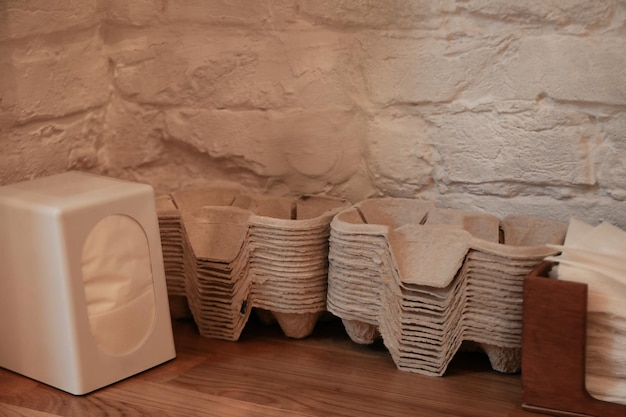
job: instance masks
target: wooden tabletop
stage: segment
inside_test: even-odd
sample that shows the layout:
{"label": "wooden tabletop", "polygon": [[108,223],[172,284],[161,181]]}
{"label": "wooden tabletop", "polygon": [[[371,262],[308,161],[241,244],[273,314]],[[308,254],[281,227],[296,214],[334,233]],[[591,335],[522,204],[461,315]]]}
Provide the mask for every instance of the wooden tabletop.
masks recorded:
{"label": "wooden tabletop", "polygon": [[173,324],[177,351],[176,359],[118,383],[83,396],[74,396],[0,368],[0,416],[27,416],[40,417],[63,416],[243,416],[438,416],[475,417],[538,416],[521,408],[521,384],[519,375],[505,375],[491,370],[487,357],[481,353],[458,353],[444,377],[424,376],[397,370],[389,354],[382,343],[366,346],[355,344],[349,339],[338,320],[320,321],[311,336],[301,340],[287,339],[277,326],[269,326],[250,319],[239,341],[232,342],[208,339],[199,336],[193,321],[175,320]]}

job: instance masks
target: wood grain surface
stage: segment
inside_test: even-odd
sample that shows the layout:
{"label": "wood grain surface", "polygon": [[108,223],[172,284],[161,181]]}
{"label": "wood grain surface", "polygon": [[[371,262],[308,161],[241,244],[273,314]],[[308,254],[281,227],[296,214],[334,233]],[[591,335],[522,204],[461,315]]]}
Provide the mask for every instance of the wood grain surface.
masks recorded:
{"label": "wood grain surface", "polygon": [[177,351],[176,359],[135,376],[84,396],[74,396],[0,368],[0,416],[77,416],[186,416],[430,416],[474,416],[478,417],[531,416],[538,415],[521,409],[521,384],[519,375],[504,375],[491,370],[488,360],[482,353],[459,352],[444,377],[424,376],[397,370],[389,354],[382,343],[366,346],[355,344],[349,339],[338,320],[319,322],[311,336],[301,340],[287,339],[277,326],[268,326],[251,319],[238,342],[230,342],[202,338],[192,321],[175,320],[173,324]]}

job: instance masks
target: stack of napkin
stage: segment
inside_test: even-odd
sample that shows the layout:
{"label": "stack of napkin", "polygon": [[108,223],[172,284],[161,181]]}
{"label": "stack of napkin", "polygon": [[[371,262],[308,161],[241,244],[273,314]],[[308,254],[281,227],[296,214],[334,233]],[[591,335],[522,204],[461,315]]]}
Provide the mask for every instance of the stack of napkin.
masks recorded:
{"label": "stack of napkin", "polygon": [[552,245],[553,249],[561,251],[560,255],[545,258],[558,264],[551,271],[556,278],[588,284],[586,366],[586,388],[592,396],[607,401],[626,404],[626,232],[606,221],[594,227],[573,218],[570,223],[564,245]]}
{"label": "stack of napkin", "polygon": [[443,375],[452,358],[464,341],[474,342],[487,353],[494,369],[504,372],[516,372],[520,366],[523,278],[546,256],[557,252],[545,246],[546,243],[562,243],[567,225],[563,223],[524,216],[509,216],[503,220],[487,214],[438,208],[426,201],[403,199],[383,198],[364,201],[338,213],[332,221],[329,256],[328,310],[342,319],[349,335],[356,343],[371,343],[379,332],[399,369],[430,375]]}

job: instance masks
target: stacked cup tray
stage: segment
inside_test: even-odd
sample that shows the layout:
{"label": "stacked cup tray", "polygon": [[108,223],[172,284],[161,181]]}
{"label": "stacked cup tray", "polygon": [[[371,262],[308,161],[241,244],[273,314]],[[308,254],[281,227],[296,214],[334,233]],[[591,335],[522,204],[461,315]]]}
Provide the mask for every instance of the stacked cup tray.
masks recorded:
{"label": "stacked cup tray", "polygon": [[173,317],[184,317],[188,315],[185,284],[186,278],[183,259],[185,244],[182,228],[182,221],[179,211],[169,194],[157,197],[156,201],[164,265],[165,276],[170,307],[171,312]]}
{"label": "stacked cup tray", "polygon": [[514,372],[520,369],[523,286],[523,278],[546,256],[555,252],[545,244],[563,241],[567,227],[565,223],[524,216],[508,216],[502,220],[487,214],[438,208],[428,201],[384,198],[366,200],[338,213],[331,223],[327,309],[341,319],[350,337],[357,343],[371,343],[380,335],[399,369],[429,375],[443,375],[454,354],[464,345],[471,344],[486,352],[494,369],[504,372]]}
{"label": "stacked cup tray", "polygon": [[185,291],[190,310],[202,336],[237,341],[253,307],[258,311],[271,314],[287,336],[297,338],[309,336],[321,314],[326,311],[326,289],[327,285],[329,224],[335,214],[349,204],[344,200],[327,197],[308,196],[297,198],[270,197],[246,193],[236,189],[188,189],[173,193],[170,197],[180,213],[182,224]]}

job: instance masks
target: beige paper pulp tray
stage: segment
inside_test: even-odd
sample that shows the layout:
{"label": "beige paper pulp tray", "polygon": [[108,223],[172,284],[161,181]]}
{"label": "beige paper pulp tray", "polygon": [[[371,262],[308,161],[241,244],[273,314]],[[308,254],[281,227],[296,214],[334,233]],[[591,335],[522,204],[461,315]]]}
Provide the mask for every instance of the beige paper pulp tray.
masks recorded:
{"label": "beige paper pulp tray", "polygon": [[555,252],[544,244],[562,242],[567,228],[565,223],[512,214],[501,220],[489,214],[439,208],[428,200],[382,198],[362,201],[338,213],[331,223],[327,310],[342,319],[349,335],[356,343],[371,343],[381,336],[398,367],[403,370],[430,375],[443,375],[454,354],[463,346],[471,345],[486,352],[494,369],[504,372],[516,372],[520,368],[523,286],[523,278],[546,256]]}

